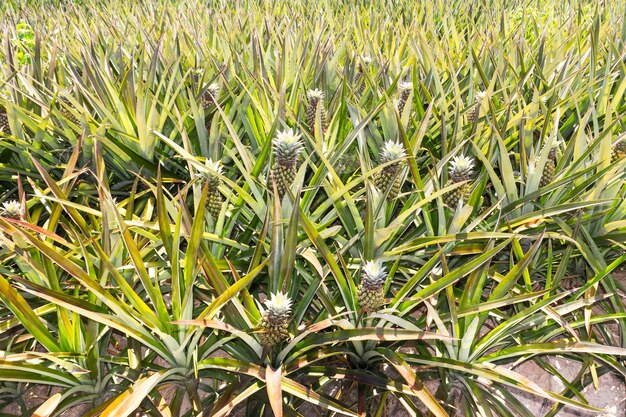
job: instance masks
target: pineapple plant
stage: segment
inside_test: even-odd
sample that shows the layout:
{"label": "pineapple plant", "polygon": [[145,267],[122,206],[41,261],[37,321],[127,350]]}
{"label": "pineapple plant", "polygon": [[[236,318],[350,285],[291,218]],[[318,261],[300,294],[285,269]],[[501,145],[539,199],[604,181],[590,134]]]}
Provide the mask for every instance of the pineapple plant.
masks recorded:
{"label": "pineapple plant", "polygon": [[323,100],[324,98],[324,92],[318,89],[314,89],[307,92],[307,96],[308,102],[306,110],[306,116],[307,124],[313,134],[315,130],[315,124],[317,112],[319,111],[320,116],[322,133],[326,133],[325,132],[327,125],[327,118]]}
{"label": "pineapple plant", "polygon": [[207,173],[203,174],[203,180],[207,182],[208,184],[207,207],[210,214],[214,219],[218,218],[221,210],[223,199],[222,201],[222,196],[219,190],[220,181],[219,176],[222,172],[222,169],[220,161],[213,161],[212,159],[208,159],[205,164],[207,168]]}
{"label": "pineapple plant", "polygon": [[357,287],[357,299],[362,309],[367,312],[370,311],[376,311],[385,305],[385,296],[384,285],[387,278],[387,274],[380,260],[366,262],[363,268],[361,284]]}
{"label": "pineapple plant", "polygon": [[372,60],[370,56],[366,55],[360,55],[360,61],[358,65],[357,71],[354,78],[354,83],[356,90],[359,94],[362,94],[365,88],[365,80],[364,73],[367,67],[371,64]]}
{"label": "pineapple plant", "polygon": [[468,123],[472,123],[480,116],[480,112],[482,105],[482,101],[487,93],[481,91],[476,93],[475,98],[475,104],[468,110],[466,115]]}
{"label": "pineapple plant", "polygon": [[287,295],[279,291],[271,296],[268,300],[265,301],[266,308],[263,312],[259,321],[258,325],[260,332],[260,340],[262,345],[267,348],[274,347],[289,338],[288,326],[292,315],[291,307],[293,303]]}
{"label": "pineapple plant", "polygon": [[375,179],[375,186],[383,193],[389,189],[387,196],[388,201],[396,198],[399,193],[401,186],[401,181],[400,172],[404,164],[403,159],[406,155],[403,145],[398,142],[388,141],[384,145],[382,151],[382,155],[380,159],[380,165],[385,164],[392,161],[396,161],[393,163],[388,165],[382,169]]}
{"label": "pineapple plant", "polygon": [[211,83],[207,88],[201,97],[202,105],[205,110],[216,102],[220,92],[220,86],[216,83]]}
{"label": "pineapple plant", "polygon": [[612,151],[611,156],[611,163],[615,163],[625,157],[626,157],[626,141],[624,140],[623,140],[615,144]]}
{"label": "pineapple plant", "polygon": [[401,115],[413,89],[413,82],[400,82],[398,87],[400,94],[398,101],[398,111]]}
{"label": "pineapple plant", "polygon": [[[449,170],[450,181],[446,185],[454,184],[471,180],[473,175],[473,160],[465,155],[455,156],[450,165]],[[451,208],[456,208],[460,202],[467,200],[471,190],[471,185],[467,182],[461,186],[448,192],[443,197],[444,203]]]}
{"label": "pineapple plant", "polygon": [[292,128],[278,133],[273,143],[273,148],[275,155],[275,159],[271,174],[276,184],[280,198],[282,198],[287,191],[291,186],[295,178],[297,171],[297,164],[299,155],[303,147],[300,138],[300,134],[296,134]]}
{"label": "pineapple plant", "polygon": [[0,106],[0,133],[4,133],[10,135],[11,133],[8,117],[6,110],[4,107]]}
{"label": "pineapple plant", "polygon": [[557,162],[557,153],[559,145],[559,141],[555,141],[552,146],[549,152],[548,157],[541,176],[539,186],[544,187],[550,184],[554,179]]}
{"label": "pineapple plant", "polygon": [[19,220],[22,218],[21,211],[21,206],[20,202],[16,200],[11,200],[13,201],[4,202],[2,209],[2,215],[12,219]]}

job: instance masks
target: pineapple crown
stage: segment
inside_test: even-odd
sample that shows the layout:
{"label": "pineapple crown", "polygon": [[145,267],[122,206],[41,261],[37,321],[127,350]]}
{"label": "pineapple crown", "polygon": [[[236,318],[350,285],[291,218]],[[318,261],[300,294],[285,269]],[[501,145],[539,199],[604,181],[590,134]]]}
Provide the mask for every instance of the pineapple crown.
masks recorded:
{"label": "pineapple crown", "polygon": [[3,205],[2,210],[3,214],[9,217],[15,217],[19,218],[21,213],[21,203],[16,200],[11,200],[13,201],[4,202]]}
{"label": "pineapple crown", "polygon": [[363,64],[367,65],[371,64],[372,60],[372,59],[370,55],[360,55],[360,60]]}
{"label": "pineapple crown", "polygon": [[553,150],[559,149],[562,143],[563,142],[559,139],[555,139],[552,144],[550,149]]}
{"label": "pineapple crown", "polygon": [[265,305],[270,312],[275,315],[287,315],[291,313],[292,302],[288,295],[280,291],[279,292],[271,294],[270,298],[265,301]]}
{"label": "pineapple crown", "polygon": [[316,101],[321,100],[324,98],[324,94],[322,90],[318,89],[311,89],[313,90],[308,90],[307,94],[307,98],[310,100]]}
{"label": "pineapple crown", "polygon": [[213,182],[217,181],[217,184],[219,184],[219,180],[218,175],[222,174],[222,168],[220,160],[214,161],[210,158],[205,161],[205,170],[203,170],[196,175],[198,179],[202,182],[208,180]]}
{"label": "pineapple crown", "polygon": [[216,99],[219,94],[220,90],[220,86],[216,83],[213,83],[208,86],[207,91],[208,92]]}
{"label": "pineapple crown", "polygon": [[399,90],[403,92],[406,91],[412,90],[413,88],[413,83],[411,82],[400,82],[398,85]]}
{"label": "pineapple crown", "polygon": [[486,92],[482,91],[480,91],[475,94],[475,98],[476,102],[480,102],[485,98],[486,94]]}
{"label": "pineapple crown", "polygon": [[467,175],[471,174],[474,164],[473,159],[464,155],[460,155],[453,158],[449,170],[451,174],[456,173],[464,173]]}
{"label": "pineapple crown", "polygon": [[214,161],[210,158],[205,161],[205,165],[210,174],[218,174],[218,175],[222,173],[222,170],[221,161],[219,160]]}
{"label": "pineapple crown", "polygon": [[386,279],[387,275],[385,268],[382,264],[382,261],[378,260],[371,261],[367,261],[363,267],[364,279],[375,282],[382,282]]}
{"label": "pineapple crown", "polygon": [[277,158],[297,158],[302,149],[302,143],[300,140],[300,134],[297,134],[292,128],[281,132],[278,132],[274,140],[273,148],[276,153]]}
{"label": "pineapple crown", "polygon": [[390,161],[404,158],[406,155],[403,145],[398,142],[394,142],[390,140],[385,143],[382,150],[382,161]]}

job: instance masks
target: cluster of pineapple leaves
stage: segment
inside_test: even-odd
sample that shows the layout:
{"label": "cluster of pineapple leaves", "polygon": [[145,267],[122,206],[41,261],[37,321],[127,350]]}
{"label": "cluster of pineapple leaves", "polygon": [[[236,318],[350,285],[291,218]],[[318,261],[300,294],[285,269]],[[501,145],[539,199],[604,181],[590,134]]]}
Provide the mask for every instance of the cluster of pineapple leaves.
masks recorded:
{"label": "cluster of pineapple leaves", "polygon": [[[626,36],[625,1],[442,1],[229,0],[72,1],[4,1],[0,68],[0,415],[165,416],[310,416],[383,416],[392,405],[407,415],[533,417],[518,392],[550,402],[546,416],[557,416],[564,408],[582,413],[602,411],[584,398],[583,389],[606,378],[626,378],[626,312],[621,268],[626,258]],[[548,391],[519,370],[531,362],[565,383],[562,391]],[[550,362],[563,357],[580,371],[570,381]]]}

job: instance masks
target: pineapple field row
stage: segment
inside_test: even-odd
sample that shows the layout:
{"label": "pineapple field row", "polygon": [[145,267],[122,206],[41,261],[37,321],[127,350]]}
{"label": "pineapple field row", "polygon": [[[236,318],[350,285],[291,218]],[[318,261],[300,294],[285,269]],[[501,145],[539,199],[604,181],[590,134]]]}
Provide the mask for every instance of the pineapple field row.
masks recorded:
{"label": "pineapple field row", "polygon": [[[478,416],[485,417],[622,416],[626,406],[626,180],[626,1],[361,0],[150,0],[138,2],[87,0],[9,0],[1,3],[0,94],[0,416],[185,416]],[[611,407],[595,402],[590,394],[609,379],[618,383]],[[562,385],[554,388],[522,370],[532,365]],[[524,400],[527,396],[545,404],[540,414]]]}

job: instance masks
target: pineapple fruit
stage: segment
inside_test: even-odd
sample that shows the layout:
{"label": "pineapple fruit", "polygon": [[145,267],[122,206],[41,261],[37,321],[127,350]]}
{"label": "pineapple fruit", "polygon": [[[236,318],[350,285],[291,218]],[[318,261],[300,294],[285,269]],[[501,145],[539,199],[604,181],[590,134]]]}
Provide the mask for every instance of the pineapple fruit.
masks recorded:
{"label": "pineapple fruit", "polygon": [[[446,185],[454,184],[471,180],[473,173],[473,161],[471,158],[461,155],[453,159],[450,165],[449,172],[450,180]],[[451,208],[455,209],[458,205],[460,201],[466,201],[469,196],[471,189],[470,184],[466,182],[462,186],[448,192],[443,197],[444,203]]]}
{"label": "pineapple fruit", "polygon": [[382,265],[382,261],[369,261],[364,264],[361,283],[357,289],[357,299],[362,309],[367,312],[370,311],[376,311],[385,305],[385,295],[384,286],[387,276],[385,269]]}
{"label": "pineapple fruit", "polygon": [[21,213],[21,203],[16,200],[11,200],[13,201],[4,202],[2,209],[2,215],[11,219],[20,220],[22,216]]}
{"label": "pineapple fruit", "polygon": [[615,163],[625,157],[626,157],[626,140],[621,140],[623,141],[618,142],[614,147],[611,154],[611,163]]}
{"label": "pineapple fruit", "polygon": [[61,115],[66,121],[76,125],[80,126],[80,122],[73,113],[77,111],[76,107],[66,98],[62,97],[59,100],[58,105],[59,111]]}
{"label": "pineapple fruit", "polygon": [[370,56],[360,55],[360,61],[358,65],[357,71],[354,78],[354,83],[356,90],[358,94],[362,94],[365,88],[365,80],[364,73],[367,67],[371,64],[372,60]]}
{"label": "pineapple fruit", "polygon": [[271,294],[271,298],[265,301],[266,310],[263,312],[258,324],[260,331],[260,340],[263,346],[270,348],[279,344],[289,338],[288,327],[292,313],[291,308],[292,302],[288,296],[280,291],[275,294]]}
{"label": "pineapple fruit", "polygon": [[398,142],[388,141],[383,145],[382,154],[380,160],[380,164],[384,164],[392,161],[396,161],[393,163],[388,165],[381,170],[375,179],[375,185],[383,194],[389,189],[387,196],[388,201],[395,199],[399,193],[401,186],[401,181],[400,172],[404,164],[403,159],[406,155],[403,145]]}
{"label": "pineapple fruit", "polygon": [[468,110],[467,113],[467,119],[468,123],[472,124],[480,115],[480,111],[482,106],[482,100],[483,100],[485,96],[485,92],[478,92],[475,96],[475,105]]}
{"label": "pineapple fruit", "polygon": [[398,86],[400,94],[398,101],[398,111],[401,116],[406,105],[411,93],[413,90],[413,83],[409,82],[400,82]]}
{"label": "pineapple fruit", "polygon": [[299,155],[303,147],[300,139],[300,135],[295,133],[292,128],[278,133],[273,143],[273,148],[275,156],[275,160],[272,170],[272,175],[276,184],[280,198],[282,198],[287,191],[291,186],[295,178],[297,171],[297,164]]}
{"label": "pineapple fruit", "polygon": [[327,119],[326,112],[324,106],[324,92],[318,89],[314,89],[307,92],[307,96],[308,102],[306,110],[306,120],[311,132],[314,133],[315,131],[315,125],[317,112],[319,111],[321,124],[322,133],[325,133],[327,125]]}
{"label": "pineapple fruit", "polygon": [[218,219],[221,209],[223,200],[218,188],[219,188],[220,182],[219,176],[222,172],[220,161],[212,161],[212,159],[208,159],[205,164],[208,172],[203,175],[204,179],[208,184],[207,207],[210,214],[214,219]]}
{"label": "pineapple fruit", "polygon": [[559,144],[557,140],[552,146],[550,150],[548,155],[548,159],[544,167],[540,180],[539,187],[544,187],[550,184],[554,179],[557,162],[557,152]]}
{"label": "pineapple fruit", "polygon": [[354,151],[349,150],[343,153],[338,159],[335,166],[335,170],[339,176],[340,175],[353,174],[359,167],[358,153]]}
{"label": "pineapple fruit", "polygon": [[220,92],[220,88],[217,83],[213,83],[208,86],[206,90],[201,97],[202,105],[205,110],[209,107],[214,104],[218,98]]}
{"label": "pineapple fruit", "polygon": [[5,108],[1,106],[0,107],[0,133],[3,133],[9,135],[11,134],[11,131],[10,127],[7,113]]}

